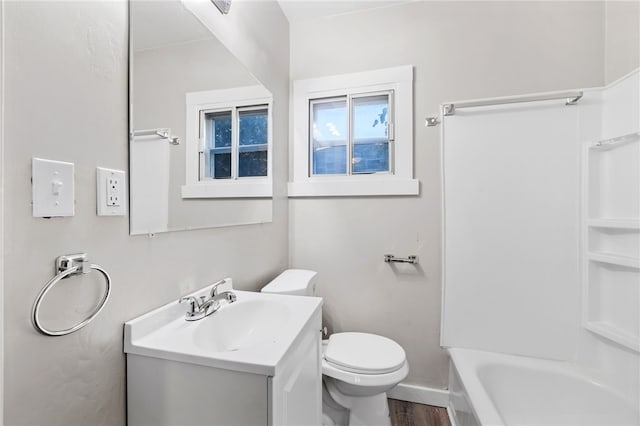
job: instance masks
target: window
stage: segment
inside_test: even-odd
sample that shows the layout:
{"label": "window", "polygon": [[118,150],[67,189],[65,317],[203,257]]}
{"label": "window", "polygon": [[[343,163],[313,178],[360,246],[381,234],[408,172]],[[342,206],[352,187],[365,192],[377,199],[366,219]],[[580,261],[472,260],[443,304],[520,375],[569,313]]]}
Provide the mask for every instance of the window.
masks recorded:
{"label": "window", "polygon": [[390,150],[389,145],[393,140],[392,112],[391,108],[393,91],[379,94],[359,94],[330,99],[315,99],[310,101],[310,111],[311,175],[347,175],[390,172]]}
{"label": "window", "polygon": [[182,188],[182,198],[249,197],[270,197],[272,192],[271,169],[271,94],[261,86],[187,93],[187,150],[186,154],[187,182]]}
{"label": "window", "polygon": [[412,67],[408,66],[361,73],[349,74],[294,82],[294,111],[293,181],[289,183],[289,196],[413,195],[418,194],[418,182],[412,178],[413,154]]}
{"label": "window", "polygon": [[264,106],[238,108],[224,111],[209,111],[203,110],[200,115],[201,137],[204,143],[204,148],[201,153],[200,179],[229,179],[247,177],[267,177],[268,147],[268,108]]}

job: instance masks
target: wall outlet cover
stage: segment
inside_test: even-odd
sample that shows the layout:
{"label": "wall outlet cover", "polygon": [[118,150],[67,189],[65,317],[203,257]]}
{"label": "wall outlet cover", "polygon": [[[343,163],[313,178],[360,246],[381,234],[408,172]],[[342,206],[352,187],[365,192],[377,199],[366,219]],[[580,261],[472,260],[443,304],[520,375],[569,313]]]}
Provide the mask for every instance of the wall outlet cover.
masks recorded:
{"label": "wall outlet cover", "polygon": [[126,173],[122,170],[110,169],[98,167],[96,177],[97,187],[96,185],[97,216],[122,216],[126,215],[127,194]]}

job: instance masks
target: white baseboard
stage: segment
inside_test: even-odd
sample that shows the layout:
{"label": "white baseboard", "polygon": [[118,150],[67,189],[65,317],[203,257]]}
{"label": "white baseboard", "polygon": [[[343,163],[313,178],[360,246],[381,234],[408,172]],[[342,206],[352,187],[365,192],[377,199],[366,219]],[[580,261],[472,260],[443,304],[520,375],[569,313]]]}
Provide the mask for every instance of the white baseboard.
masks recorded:
{"label": "white baseboard", "polygon": [[386,393],[389,398],[412,402],[440,407],[447,407],[449,403],[449,391],[414,385],[401,383]]}

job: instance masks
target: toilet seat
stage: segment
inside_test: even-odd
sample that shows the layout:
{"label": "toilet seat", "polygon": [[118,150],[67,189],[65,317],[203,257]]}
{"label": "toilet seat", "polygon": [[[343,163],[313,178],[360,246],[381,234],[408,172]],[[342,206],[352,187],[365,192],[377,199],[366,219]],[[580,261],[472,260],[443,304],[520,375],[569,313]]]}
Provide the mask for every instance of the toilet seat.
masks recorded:
{"label": "toilet seat", "polygon": [[342,381],[349,384],[367,387],[393,386],[405,379],[409,371],[408,363],[406,361],[401,365],[399,369],[393,372],[382,374],[363,374],[351,372],[341,369],[329,363],[323,359],[322,362],[322,375],[330,377]]}
{"label": "toilet seat", "polygon": [[[378,359],[378,365],[382,365],[385,368],[378,368],[378,371],[387,371],[383,373],[374,373],[375,369],[370,369],[374,362],[364,363],[365,367],[353,368],[345,367],[327,359],[327,352],[332,346],[334,350],[329,352],[329,358],[333,360],[338,356],[337,360],[344,364],[348,362],[350,358],[340,358],[342,351],[335,351],[336,347],[339,349],[344,349],[354,342],[359,342],[358,337],[349,341],[349,335],[367,333],[336,333],[331,335],[329,340],[323,342],[322,374],[329,377],[354,385],[369,387],[391,386],[400,382],[408,375],[409,368],[404,351],[399,345],[391,340],[381,336],[371,335],[369,343],[374,342],[378,343],[388,341],[387,343],[380,343],[385,347],[392,347],[396,344],[400,349],[402,354],[396,353],[396,358],[392,355],[388,356],[390,361],[386,366]],[[390,365],[398,365],[392,371]],[[360,350],[360,356],[365,356],[364,355]],[[394,343],[390,346],[388,342]],[[350,364],[354,363],[352,358]],[[334,358],[330,358],[333,353]],[[396,364],[400,360],[400,365]],[[391,354],[395,353],[392,349]]]}
{"label": "toilet seat", "polygon": [[394,372],[401,368],[406,361],[406,355],[402,347],[392,340],[385,337],[367,333],[345,332],[331,335],[324,351],[324,358],[326,362],[336,368],[349,372],[361,374],[385,374]]}

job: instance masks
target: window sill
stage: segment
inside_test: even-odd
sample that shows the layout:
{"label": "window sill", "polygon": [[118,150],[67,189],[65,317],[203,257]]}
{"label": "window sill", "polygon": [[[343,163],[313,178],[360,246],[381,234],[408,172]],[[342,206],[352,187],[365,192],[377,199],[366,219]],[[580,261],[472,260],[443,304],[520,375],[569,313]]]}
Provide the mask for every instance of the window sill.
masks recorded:
{"label": "window sill", "polygon": [[181,190],[183,199],[214,198],[272,198],[272,182],[250,180],[246,181],[241,181],[235,180],[224,182],[210,182],[195,184],[183,185]]}
{"label": "window sill", "polygon": [[300,182],[288,182],[288,197],[333,197],[372,196],[407,196],[419,194],[419,181],[414,179],[400,178],[384,178],[372,179],[342,178],[337,179],[328,178],[312,179]]}

